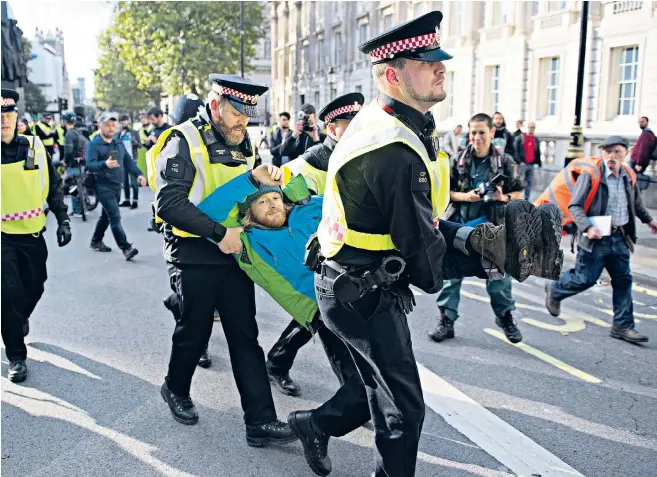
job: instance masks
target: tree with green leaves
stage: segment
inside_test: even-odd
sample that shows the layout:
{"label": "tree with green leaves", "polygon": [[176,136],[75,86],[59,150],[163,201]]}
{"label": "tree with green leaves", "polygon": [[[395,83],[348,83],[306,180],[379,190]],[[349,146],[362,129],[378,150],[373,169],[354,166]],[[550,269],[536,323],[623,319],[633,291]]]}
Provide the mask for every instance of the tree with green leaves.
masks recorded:
{"label": "tree with green leaves", "polygon": [[[134,75],[139,89],[155,91],[159,88],[172,96],[188,92],[202,95],[209,73],[235,74],[240,72],[240,2],[175,2],[119,2],[115,8],[114,21],[108,32],[127,70]],[[255,44],[263,35],[263,6],[258,2],[244,2],[244,27],[245,59],[255,55]],[[250,69],[247,61],[244,69]]]}
{"label": "tree with green leaves", "polygon": [[27,112],[32,113],[46,112],[48,105],[48,101],[40,88],[37,84],[29,82],[24,85],[24,107]]}
{"label": "tree with green leaves", "polygon": [[138,83],[134,74],[128,70],[124,61],[120,58],[118,48],[112,37],[107,33],[103,33],[99,40],[101,54],[98,61],[99,65],[95,73],[95,97],[98,105],[103,109],[135,114],[148,109],[149,104],[159,104],[160,91],[157,87],[147,91],[138,88]]}

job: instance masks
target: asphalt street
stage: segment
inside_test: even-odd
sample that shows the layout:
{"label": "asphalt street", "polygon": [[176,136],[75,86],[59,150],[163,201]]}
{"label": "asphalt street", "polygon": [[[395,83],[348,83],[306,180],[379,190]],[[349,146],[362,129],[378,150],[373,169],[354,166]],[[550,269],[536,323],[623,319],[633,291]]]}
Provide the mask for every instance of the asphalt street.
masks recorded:
{"label": "asphalt street", "polygon": [[[132,264],[124,260],[109,232],[105,239],[113,253],[100,254],[87,248],[98,212],[86,224],[74,218],[74,240],[62,250],[55,245],[53,223],[47,233],[50,253],[47,289],[33,316],[28,341],[29,380],[17,385],[6,380],[7,360],[2,356],[2,470],[5,477],[70,476],[312,476],[299,443],[255,450],[246,445],[239,398],[232,377],[226,345],[220,323],[215,323],[210,349],[214,362],[209,370],[197,368],[191,392],[201,417],[197,426],[183,426],[174,421],[158,392],[168,364],[173,320],[161,303],[169,292],[160,236],[147,230],[151,192],[143,188],[138,210],[122,210],[128,238],[140,252]],[[517,309],[515,316],[524,335],[523,346],[513,346],[499,335],[482,281],[466,280],[455,339],[438,345],[425,337],[436,321],[435,297],[418,293],[416,309],[409,318],[417,362],[421,363],[428,405],[418,460],[417,475],[450,477],[523,475],[518,468],[545,469],[526,476],[584,475],[590,477],[651,477],[657,473],[657,282],[635,280],[634,297],[639,330],[653,338],[646,347],[610,339],[611,288],[604,282],[578,297],[564,303],[562,319],[553,319],[545,310],[542,280],[531,278],[522,284],[513,283]],[[303,348],[290,374],[304,389],[301,398],[286,397],[273,390],[279,418],[285,419],[290,410],[314,408],[338,387],[318,340]],[[343,438],[331,440],[332,476],[369,476],[373,468],[372,432],[363,428]],[[266,352],[290,319],[263,291],[256,291],[261,343]]]}

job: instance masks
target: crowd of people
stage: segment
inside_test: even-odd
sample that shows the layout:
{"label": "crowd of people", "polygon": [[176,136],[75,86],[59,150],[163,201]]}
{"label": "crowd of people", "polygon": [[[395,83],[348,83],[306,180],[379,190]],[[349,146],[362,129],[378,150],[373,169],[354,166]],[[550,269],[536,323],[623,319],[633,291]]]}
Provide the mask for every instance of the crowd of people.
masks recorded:
{"label": "crowd of people", "polygon": [[[342,436],[371,421],[375,431],[375,477],[414,476],[424,413],[422,390],[406,318],[416,304],[410,286],[438,295],[438,324],[429,336],[437,342],[453,338],[463,277],[485,279],[496,323],[513,344],[523,339],[514,317],[512,283],[533,276],[546,278],[546,308],[557,317],[561,301],[592,286],[605,266],[612,276],[614,315],[611,336],[635,343],[649,340],[634,329],[629,261],[639,219],[657,232],[657,223],[643,205],[634,169],[623,164],[629,145],[625,137],[611,136],[601,146],[601,157],[574,161],[544,195],[560,199],[527,202],[532,167],[541,163],[533,122],[526,131],[508,132],[502,114],[477,113],[469,119],[467,140],[459,126],[440,142],[430,108],[445,99],[445,62],[453,58],[439,46],[442,14],[435,10],[360,45],[359,50],[370,59],[378,97],[368,105],[356,91],[334,99],[317,112],[313,105],[304,104],[291,128],[291,115],[283,111],[269,142],[273,164],[261,164],[257,147],[246,132],[249,119],[259,116],[258,101],[268,87],[233,75],[210,74],[207,101],[185,94],[176,107],[173,126],[166,123],[159,107],[140,118],[143,127],[133,131],[128,117],[105,111],[98,119],[98,131],[87,138],[77,127],[75,115],[64,115],[63,164],[68,175],[80,174],[82,157],[103,210],[89,244],[94,251],[110,252],[102,237],[109,226],[127,261],[137,254],[121,225],[120,206],[137,208],[138,186],[150,185],[154,192],[152,229],[161,234],[171,293],[164,301],[175,321],[168,367],[160,392],[176,422],[194,426],[200,418],[191,396],[192,376],[206,360],[215,312],[219,312],[243,412],[247,445],[255,447],[301,441],[306,461],[315,474],[325,476],[333,470],[328,451],[329,438]],[[29,331],[29,318],[43,291],[47,253],[43,237],[46,208],[56,216],[58,245],[71,241],[71,221],[62,193],[62,182],[50,159],[51,151],[38,134],[30,137],[17,122],[17,92],[2,89],[2,335],[9,361],[9,380],[22,383],[27,377],[25,337]],[[292,412],[285,423],[277,418],[270,382],[286,395],[297,396],[302,390],[289,374],[297,353],[317,333],[341,387],[318,408]],[[258,341],[254,285],[266,291],[293,319],[266,356]],[[579,245],[577,268],[563,275],[562,225],[571,223]],[[591,217],[610,215],[612,227],[608,232],[591,223]],[[148,170],[142,172],[135,164],[143,150]]]}

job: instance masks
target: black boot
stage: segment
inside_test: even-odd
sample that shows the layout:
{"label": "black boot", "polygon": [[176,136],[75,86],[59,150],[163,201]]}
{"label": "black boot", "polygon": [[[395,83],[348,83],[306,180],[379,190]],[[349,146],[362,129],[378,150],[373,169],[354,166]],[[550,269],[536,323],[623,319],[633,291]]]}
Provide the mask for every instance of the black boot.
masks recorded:
{"label": "black boot", "polygon": [[476,252],[494,263],[499,270],[505,272],[521,283],[532,273],[537,254],[535,245],[541,234],[543,225],[541,215],[531,203],[523,200],[513,200],[505,207],[505,225],[495,226],[490,223],[479,224],[469,238],[471,245]]}
{"label": "black boot", "polygon": [[267,370],[270,381],[274,383],[277,388],[284,394],[295,397],[301,394],[300,386],[298,385],[290,378],[289,373],[285,373],[279,374],[272,371],[269,363],[267,363]]}
{"label": "black boot", "polygon": [[502,318],[497,317],[495,321],[496,325],[502,329],[507,339],[512,343],[518,343],[522,341],[522,335],[520,331],[517,327],[512,315],[511,312],[507,312],[505,316]]}
{"label": "black boot", "polygon": [[542,228],[541,233],[537,238],[536,248],[537,256],[532,270],[531,275],[553,280],[557,280],[560,276],[563,264],[563,252],[560,247],[562,235],[562,218],[561,213],[557,207],[553,204],[543,204],[537,208],[537,212],[541,218],[542,222]]}
{"label": "black boot", "polygon": [[104,244],[102,241],[98,242],[96,242],[92,241],[90,244],[90,248],[93,250],[101,252],[111,252],[112,249]]}
{"label": "black boot", "polygon": [[119,204],[119,207],[130,207],[131,204],[129,200],[125,200]]}
{"label": "black boot", "polygon": [[138,207],[138,203],[137,201],[133,201],[130,207],[130,209],[137,209]]}
{"label": "black boot", "polygon": [[209,345],[206,345],[206,346],[198,362],[198,366],[199,366],[206,369],[210,367],[212,363],[212,360],[210,356],[208,351]]}
{"label": "black boot", "polygon": [[455,337],[454,330],[454,322],[445,316],[445,315],[441,310],[441,314],[439,322],[436,328],[428,334],[429,338],[437,342],[441,342],[447,339],[452,339]]}
{"label": "black boot", "polygon": [[7,377],[11,382],[18,383],[22,382],[26,380],[28,371],[25,360],[18,360],[16,361],[10,361],[8,369],[8,373]]}
{"label": "black boot", "polygon": [[304,449],[304,454],[308,464],[315,474],[322,476],[328,476],[333,468],[328,453],[328,447],[329,437],[314,427],[311,422],[311,411],[297,411],[289,414],[288,419],[288,423],[293,431],[300,439]]}
{"label": "black boot", "polygon": [[270,422],[258,425],[246,425],[246,436],[247,444],[252,447],[263,447],[269,443],[276,444],[286,444],[296,441],[298,438],[292,430],[289,425],[278,420],[275,420]]}
{"label": "black boot", "polygon": [[178,422],[187,425],[195,425],[198,421],[198,413],[189,395],[184,397],[178,396],[169,390],[166,381],[161,388],[161,396],[167,403],[174,418]]}

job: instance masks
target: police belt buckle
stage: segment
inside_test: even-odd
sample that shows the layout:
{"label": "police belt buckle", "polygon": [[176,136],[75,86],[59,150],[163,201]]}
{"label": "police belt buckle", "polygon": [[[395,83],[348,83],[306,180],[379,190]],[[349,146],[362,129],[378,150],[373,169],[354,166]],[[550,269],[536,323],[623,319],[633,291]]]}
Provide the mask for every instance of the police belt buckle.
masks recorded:
{"label": "police belt buckle", "polygon": [[[350,303],[362,298],[365,294],[380,287],[386,287],[397,281],[404,271],[406,263],[402,258],[395,256],[389,256],[384,259],[379,267],[373,272],[367,271],[360,277],[351,277],[348,272],[334,262],[331,261],[329,266],[337,271],[342,273],[334,280],[333,289],[335,297],[341,301]],[[336,266],[341,269],[337,270]]]}

